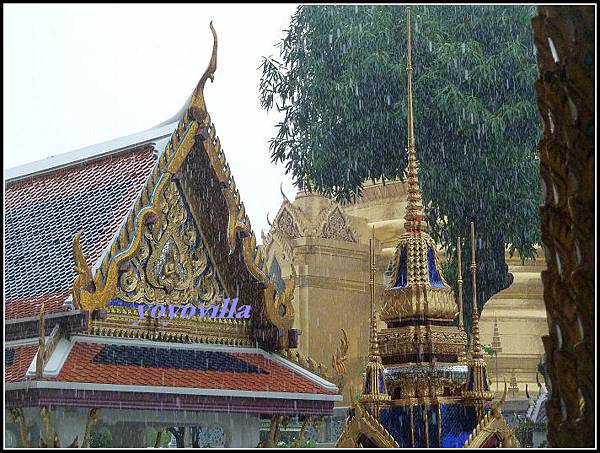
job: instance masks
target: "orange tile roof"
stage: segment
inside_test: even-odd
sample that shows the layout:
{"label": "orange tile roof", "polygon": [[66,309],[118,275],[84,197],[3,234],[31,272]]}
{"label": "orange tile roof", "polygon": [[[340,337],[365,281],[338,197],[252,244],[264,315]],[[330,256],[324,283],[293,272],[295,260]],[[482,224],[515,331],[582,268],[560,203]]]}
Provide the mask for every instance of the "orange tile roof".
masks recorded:
{"label": "orange tile roof", "polygon": [[9,354],[9,351],[12,350],[10,354],[14,354],[12,363],[6,363],[7,358],[5,358],[5,382],[19,382],[25,380],[25,374],[33,359],[38,349],[38,345],[31,345],[29,346],[25,346],[9,347],[5,349],[5,354]]}
{"label": "orange tile roof", "polygon": [[[7,182],[5,200],[6,208],[6,259],[5,264],[6,280],[5,295],[8,318],[25,317],[39,314],[39,308],[34,307],[44,299],[52,299],[46,307],[47,312],[59,311],[71,287],[75,276],[72,253],[72,240],[76,232],[83,228],[82,247],[90,265],[94,264],[107,246],[133,203],[136,196],[149,175],[156,159],[153,148],[146,145],[116,154],[92,159],[47,172]],[[58,298],[64,293],[65,297],[59,303]]]}
{"label": "orange tile roof", "polygon": [[7,319],[20,318],[34,316],[38,316],[42,303],[44,303],[45,312],[46,314],[59,312],[63,311],[63,304],[68,297],[70,292],[69,288],[61,291],[46,294],[39,296],[29,297],[21,299],[7,300],[5,303],[5,318]]}
{"label": "orange tile roof", "polygon": [[102,344],[77,342],[73,347],[58,376],[47,380],[68,382],[126,385],[178,387],[249,391],[329,394],[335,394],[335,392],[326,390],[300,374],[260,354],[220,351],[261,369],[260,373],[244,373],[225,371],[214,371],[140,366],[131,364],[106,364],[94,362],[93,358],[107,345]]}

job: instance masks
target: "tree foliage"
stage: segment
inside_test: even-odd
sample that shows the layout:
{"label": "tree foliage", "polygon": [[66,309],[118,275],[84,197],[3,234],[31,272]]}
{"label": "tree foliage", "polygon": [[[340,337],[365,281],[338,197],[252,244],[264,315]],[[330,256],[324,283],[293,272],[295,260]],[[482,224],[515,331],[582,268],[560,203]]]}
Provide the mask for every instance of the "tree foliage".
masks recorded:
{"label": "tree foliage", "polygon": [[[536,145],[541,133],[533,85],[537,73],[531,23],[535,8],[528,6],[419,6],[413,7],[413,66],[416,149],[421,164],[420,180],[432,237],[450,253],[449,280],[454,282],[456,273],[455,251],[458,236],[468,237],[469,221],[475,221],[477,230],[479,307],[495,293],[507,287],[513,281],[505,262],[505,247],[525,258],[533,257],[540,235],[538,208],[541,201],[539,166]],[[259,95],[262,108],[283,111],[283,119],[270,143],[272,161],[285,163],[286,172],[293,174],[295,184],[347,202],[360,193],[364,181],[404,178],[406,165],[406,29],[405,6],[354,6],[300,6],[293,15],[287,34],[278,45],[280,58],[263,58]],[[470,309],[470,247],[463,247],[466,309]]]}

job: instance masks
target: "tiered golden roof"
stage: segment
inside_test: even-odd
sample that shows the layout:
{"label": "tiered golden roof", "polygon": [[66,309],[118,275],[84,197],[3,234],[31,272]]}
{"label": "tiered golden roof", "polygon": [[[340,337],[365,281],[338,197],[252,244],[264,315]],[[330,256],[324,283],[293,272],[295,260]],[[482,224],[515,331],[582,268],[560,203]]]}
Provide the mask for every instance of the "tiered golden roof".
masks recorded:
{"label": "tiered golden roof", "polygon": [[[383,364],[399,364],[433,360],[450,363],[457,362],[465,357],[466,333],[452,324],[459,312],[452,289],[444,279],[436,244],[427,232],[427,225],[423,212],[422,197],[419,183],[414,128],[412,74],[412,46],[410,25],[408,29],[407,84],[408,100],[407,147],[408,163],[407,186],[408,197],[405,218],[405,233],[401,236],[396,248],[392,265],[390,282],[384,292],[384,304],[380,318],[387,323],[388,328],[381,333]],[[407,396],[414,396],[420,392],[408,391]],[[440,389],[426,393],[438,394]],[[410,24],[410,12],[407,19]]]}
{"label": "tiered golden roof", "polygon": [[[466,361],[467,342],[462,320],[462,275],[459,274],[459,306],[455,301],[452,288],[444,280],[435,244],[427,233],[418,178],[418,163],[416,156],[413,122],[410,9],[407,9],[408,49],[407,79],[408,87],[408,173],[407,182],[408,202],[405,218],[405,231],[396,248],[389,283],[384,291],[384,305],[381,318],[386,322],[387,328],[378,333],[374,313],[373,266],[371,270],[371,322],[369,362],[366,368],[365,387],[353,416],[347,420],[336,446],[359,447],[451,447],[495,445],[517,445],[515,441],[499,410],[503,400],[489,410],[492,397],[487,380],[486,367],[481,351],[477,305],[474,224],[471,225],[473,301],[473,353]],[[459,267],[461,262],[459,237]],[[384,385],[379,384],[383,373]]]}
{"label": "tiered golden roof", "polygon": [[[389,321],[416,318],[433,318],[453,321],[457,313],[457,309],[452,290],[443,278],[435,244],[427,232],[427,225],[422,210],[422,197],[419,183],[414,131],[412,83],[412,52],[411,33],[409,25],[408,32],[407,80],[408,102],[408,143],[407,148],[408,160],[407,185],[408,199],[405,216],[405,231],[396,247],[390,284],[385,292],[385,303],[381,316],[382,320]],[[433,287],[431,283],[431,267],[433,263],[438,277]]]}

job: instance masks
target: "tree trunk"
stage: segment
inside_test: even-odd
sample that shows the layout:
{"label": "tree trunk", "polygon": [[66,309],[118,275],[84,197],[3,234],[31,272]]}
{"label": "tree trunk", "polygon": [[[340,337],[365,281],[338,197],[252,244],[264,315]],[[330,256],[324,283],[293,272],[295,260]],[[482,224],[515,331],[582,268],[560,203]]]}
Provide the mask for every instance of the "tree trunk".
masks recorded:
{"label": "tree trunk", "polygon": [[542,237],[545,248],[547,269],[541,273],[550,334],[543,337],[546,354],[546,367],[550,394],[546,406],[548,422],[548,439],[551,447],[593,447],[595,443],[595,305],[594,297],[595,245],[594,225],[595,171],[595,11],[593,5],[585,6],[538,6],[539,15],[532,20],[540,74],[535,84],[540,114],[544,122],[544,135],[539,144],[540,170],[545,185],[545,200],[540,210]]}
{"label": "tree trunk", "polygon": [[[485,303],[494,295],[510,286],[513,281],[513,275],[508,272],[508,266],[505,260],[505,244],[502,238],[483,238],[477,234],[477,223],[475,223],[476,262],[477,268],[476,281],[478,314],[481,315]],[[462,268],[463,278],[463,299],[464,323],[468,336],[470,345],[471,339],[472,313],[472,284],[471,261],[470,224],[465,232],[464,237]]]}

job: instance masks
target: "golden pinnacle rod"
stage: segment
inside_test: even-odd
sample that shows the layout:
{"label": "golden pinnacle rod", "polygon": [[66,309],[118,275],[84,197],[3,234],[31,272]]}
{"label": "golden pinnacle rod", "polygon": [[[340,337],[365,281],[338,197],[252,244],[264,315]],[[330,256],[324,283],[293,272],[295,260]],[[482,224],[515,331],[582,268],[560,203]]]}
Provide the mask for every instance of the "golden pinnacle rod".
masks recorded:
{"label": "golden pinnacle rod", "polygon": [[373,289],[374,285],[374,279],[372,267],[373,251],[372,239],[370,237],[369,244],[369,263],[370,285],[370,292],[371,314],[371,322],[374,315],[374,293]]}
{"label": "golden pinnacle rod", "polygon": [[371,288],[372,296],[371,294],[372,300],[372,306],[373,318],[375,318],[375,273],[376,269],[375,258],[375,244],[374,225],[372,228],[372,241],[371,264],[371,278],[373,283]]}
{"label": "golden pinnacle rod", "polygon": [[476,257],[475,232],[474,222],[470,222],[471,244],[471,251],[472,258],[471,262],[472,282],[472,344],[473,358],[481,358],[481,347],[479,343],[479,328],[478,323],[479,319],[478,312],[477,299],[476,276],[477,272]]}
{"label": "golden pinnacle rod", "polygon": [[471,246],[471,262],[472,284],[473,310],[473,319],[477,315],[478,309],[476,301],[477,292],[476,287],[476,273],[477,269],[476,262],[476,254],[475,237],[474,222],[470,222]]}
{"label": "golden pinnacle rod", "polygon": [[458,292],[459,314],[459,328],[463,328],[464,325],[463,320],[463,300],[462,287],[463,283],[462,274],[462,266],[461,243],[461,237],[458,237],[457,245],[458,273]]}
{"label": "golden pinnacle rod", "polygon": [[414,147],[415,144],[414,139],[413,112],[412,79],[412,48],[411,25],[411,21],[410,6],[407,9],[407,68],[408,110],[408,145],[409,149]]}

